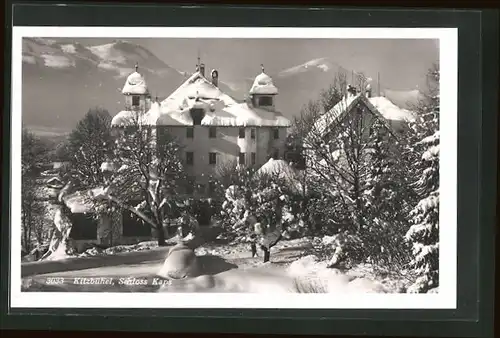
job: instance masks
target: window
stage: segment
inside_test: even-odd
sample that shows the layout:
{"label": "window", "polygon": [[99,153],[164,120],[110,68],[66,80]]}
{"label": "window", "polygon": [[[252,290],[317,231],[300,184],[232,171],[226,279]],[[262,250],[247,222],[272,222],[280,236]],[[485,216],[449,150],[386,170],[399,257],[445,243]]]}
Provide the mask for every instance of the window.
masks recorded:
{"label": "window", "polygon": [[204,117],[205,113],[205,111],[201,108],[191,108],[190,111],[191,117],[193,121],[193,125],[201,125],[201,122]]}
{"label": "window", "polygon": [[259,102],[259,106],[272,106],[272,97],[268,96],[262,96],[264,97],[259,97],[258,104]]}
{"label": "window", "polygon": [[132,98],[132,106],[139,106],[140,104],[140,96],[136,95],[133,95]]}
{"label": "window", "polygon": [[256,137],[256,130],[257,129],[253,128],[251,130],[251,139],[255,139]]}
{"label": "window", "polygon": [[209,164],[214,165],[216,164],[217,154],[214,152],[210,152],[209,155]]}
{"label": "window", "polygon": [[186,137],[188,138],[192,138],[190,139],[194,138],[194,128],[192,127],[187,127],[186,132]]}
{"label": "window", "polygon": [[69,215],[72,226],[71,231],[69,237],[75,240],[97,240],[97,234],[98,222],[93,215],[89,214],[79,213],[73,213]]}
{"label": "window", "polygon": [[209,138],[216,138],[216,132],[217,134],[216,128],[217,127],[209,127]]}
{"label": "window", "polygon": [[275,159],[275,160],[279,158],[279,150],[275,150],[273,153],[273,159]]}
{"label": "window", "polygon": [[253,152],[251,154],[251,164],[254,165],[256,164],[256,154],[257,153]]}
{"label": "window", "polygon": [[272,131],[273,135],[274,140],[275,139],[279,139],[279,130],[278,128],[274,128]]}
{"label": "window", "polygon": [[194,153],[192,152],[186,152],[186,164],[189,165],[193,165],[194,163]]}
{"label": "window", "polygon": [[245,138],[245,128],[239,128],[239,138]]}
{"label": "window", "polygon": [[146,224],[139,218],[128,211],[124,211],[122,215],[123,223],[123,236],[138,237],[147,237],[151,236],[151,231],[150,226]]}
{"label": "window", "polygon": [[245,153],[240,152],[239,155],[239,164],[245,164]]}

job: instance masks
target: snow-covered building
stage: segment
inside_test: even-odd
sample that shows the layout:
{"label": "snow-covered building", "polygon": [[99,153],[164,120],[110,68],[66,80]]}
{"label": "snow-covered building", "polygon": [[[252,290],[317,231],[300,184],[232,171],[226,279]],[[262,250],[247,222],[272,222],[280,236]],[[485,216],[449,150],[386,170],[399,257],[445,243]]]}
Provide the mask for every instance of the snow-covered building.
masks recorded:
{"label": "snow-covered building", "polygon": [[333,127],[349,115],[360,113],[363,117],[364,132],[368,134],[370,131],[370,126],[376,119],[385,124],[389,132],[396,136],[404,130],[407,122],[416,119],[411,111],[397,107],[395,104],[385,97],[372,97],[370,87],[365,90],[359,91],[352,86],[348,86],[347,94],[332,108],[320,116],[314,123],[305,141],[304,148],[309,148],[312,144],[333,136],[331,135]]}
{"label": "snow-covered building", "polygon": [[161,103],[152,101],[144,78],[137,70],[128,77],[122,91],[126,98],[126,107],[113,118],[112,125],[118,129],[129,126],[132,117],[139,115],[139,122],[150,127],[156,135],[156,142],[162,142],[166,134],[173,135],[184,148],[185,166],[190,176],[203,186],[208,183],[208,177],[214,174],[217,166],[229,163],[258,167],[266,163],[269,158],[279,158],[283,156],[286,134],[291,122],[275,109],[275,97],[279,90],[274,86],[272,78],[263,71],[256,77],[249,91],[248,99],[244,102],[239,102],[219,89],[219,74],[217,70],[212,70],[209,77],[205,77],[205,65],[199,63],[195,72]]}
{"label": "snow-covered building", "polygon": [[98,199],[103,192],[103,188],[96,188],[88,190],[82,190],[69,193],[61,197],[64,204],[69,210],[65,215],[71,223],[71,229],[68,237],[73,241],[76,248],[80,251],[85,248],[90,244],[95,244],[105,246],[124,244],[133,244],[142,241],[149,240],[154,237],[153,230],[147,225],[127,211],[117,212],[110,214],[100,214],[96,217],[93,201]]}

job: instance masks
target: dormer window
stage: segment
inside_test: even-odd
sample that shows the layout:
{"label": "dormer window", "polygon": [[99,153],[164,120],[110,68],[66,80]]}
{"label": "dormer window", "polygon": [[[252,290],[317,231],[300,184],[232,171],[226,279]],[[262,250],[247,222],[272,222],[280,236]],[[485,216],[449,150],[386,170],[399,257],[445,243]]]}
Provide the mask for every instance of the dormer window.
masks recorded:
{"label": "dormer window", "polygon": [[192,108],[190,111],[191,117],[193,121],[193,125],[201,125],[201,122],[204,117],[205,113],[203,109],[201,108]]}
{"label": "dormer window", "polygon": [[273,101],[271,96],[260,96],[262,97],[258,97],[258,104],[259,106],[268,107],[273,105]]}
{"label": "dormer window", "polygon": [[132,98],[132,106],[139,106],[140,104],[140,96],[136,95],[133,95]]}

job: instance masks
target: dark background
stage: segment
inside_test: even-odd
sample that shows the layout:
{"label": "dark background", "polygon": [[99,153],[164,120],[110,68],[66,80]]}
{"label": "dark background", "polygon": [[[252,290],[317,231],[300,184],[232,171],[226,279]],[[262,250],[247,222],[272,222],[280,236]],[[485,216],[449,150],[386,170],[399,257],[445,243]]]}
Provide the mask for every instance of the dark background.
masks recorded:
{"label": "dark background", "polygon": [[[125,2],[109,2],[113,6],[99,7],[20,6],[14,9],[14,25],[129,26],[284,26],[431,27],[459,27],[459,183],[458,310],[452,310],[309,310],[305,311],[287,310],[136,310],[132,309],[110,310],[101,309],[91,310],[63,309],[37,310],[32,309],[9,311],[8,306],[8,213],[2,212],[2,273],[1,278],[2,314],[0,328],[33,329],[130,331],[171,332],[195,331],[206,337],[206,332],[229,332],[220,336],[237,337],[234,333],[329,334],[345,335],[463,337],[493,337],[493,293],[494,249],[496,213],[496,137],[498,105],[498,13],[447,9],[442,11],[431,8],[425,10],[383,11],[384,7],[401,6],[494,6],[496,2],[464,1],[376,1],[380,7],[361,12],[360,1],[353,1],[307,2],[308,7],[332,4],[354,7],[349,10],[307,10],[279,8],[274,9],[213,6],[197,8],[177,8],[173,11],[167,7],[125,7]],[[9,113],[10,63],[10,29],[6,25],[5,78],[4,110]],[[95,336],[94,332],[49,332],[51,336]],[[9,135],[9,117],[7,112],[3,117],[4,135]],[[8,210],[8,192],[3,188],[2,210]],[[4,142],[3,162],[7,164],[9,151],[8,143]],[[9,337],[22,334],[39,335],[43,332],[23,332],[8,332]],[[8,2],[6,8],[6,23],[11,21],[12,10]],[[4,166],[3,181],[8,180],[8,166]],[[122,337],[142,334],[121,332]],[[276,5],[294,4],[276,1]],[[237,2],[257,5],[258,2]],[[375,4],[365,1],[364,6]],[[178,338],[180,333],[170,334]]]}

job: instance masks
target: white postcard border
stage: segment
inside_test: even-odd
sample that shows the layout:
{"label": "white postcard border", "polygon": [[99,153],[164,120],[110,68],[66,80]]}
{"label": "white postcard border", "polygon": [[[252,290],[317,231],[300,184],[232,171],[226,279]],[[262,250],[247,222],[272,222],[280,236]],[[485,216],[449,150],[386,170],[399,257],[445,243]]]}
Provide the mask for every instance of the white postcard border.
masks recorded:
{"label": "white postcard border", "polygon": [[[458,28],[305,28],[217,27],[52,27],[13,27],[12,59],[11,160],[11,248],[10,303],[13,308],[212,308],[301,308],[336,309],[455,309],[457,304],[457,122]],[[127,297],[122,293],[21,292],[21,228],[20,224],[21,206],[21,169],[22,101],[22,37],[48,37],[159,38],[276,38],[319,39],[435,39],[439,41],[440,55],[440,92],[441,102],[440,125],[440,172],[447,174],[440,176],[440,259],[440,291],[435,294],[282,294],[223,294],[127,293]]]}

